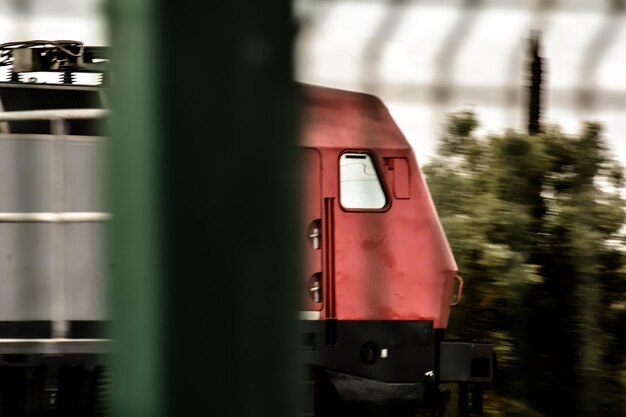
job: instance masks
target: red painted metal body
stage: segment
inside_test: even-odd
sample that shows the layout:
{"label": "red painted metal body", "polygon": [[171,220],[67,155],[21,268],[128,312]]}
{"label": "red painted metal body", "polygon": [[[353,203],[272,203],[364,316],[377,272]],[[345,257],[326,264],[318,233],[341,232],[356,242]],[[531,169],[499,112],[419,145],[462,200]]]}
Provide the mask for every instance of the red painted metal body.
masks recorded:
{"label": "red painted metal body", "polygon": [[[303,242],[305,265],[305,304],[302,310],[319,311],[319,319],[335,318],[339,320],[431,320],[435,328],[446,328],[457,272],[457,266],[440,223],[426,183],[410,146],[381,101],[370,95],[312,86],[302,86],[302,98],[304,105],[301,166],[303,170],[303,214],[302,227],[307,230],[308,238]],[[385,194],[386,203],[381,209],[346,209],[341,205],[339,163],[341,156],[347,153],[370,155]],[[321,288],[318,301],[309,293],[316,284]]]}

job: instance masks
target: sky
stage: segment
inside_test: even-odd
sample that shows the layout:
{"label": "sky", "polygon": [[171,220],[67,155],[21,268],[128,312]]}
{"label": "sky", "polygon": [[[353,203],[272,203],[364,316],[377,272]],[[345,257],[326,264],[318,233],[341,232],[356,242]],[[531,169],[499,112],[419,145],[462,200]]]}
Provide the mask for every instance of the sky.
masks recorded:
{"label": "sky", "polygon": [[86,44],[95,46],[108,44],[107,22],[104,13],[105,0],[0,0],[0,42],[4,42],[34,39],[66,39],[82,41]]}
{"label": "sky", "polygon": [[[523,129],[525,123],[523,97],[525,43],[531,30],[541,30],[546,67],[544,122],[560,124],[566,132],[575,133],[583,120],[599,120],[605,125],[605,135],[617,157],[626,165],[626,0],[294,0],[294,12],[300,28],[296,40],[296,79],[302,82],[371,93],[381,97],[423,163],[432,156],[446,116],[450,112],[469,108],[476,112],[481,123],[481,133],[502,131],[507,128]],[[105,0],[0,0],[0,42],[28,39],[76,39],[91,45],[108,45],[107,23],[103,12]],[[585,93],[594,100],[582,102]]]}
{"label": "sky", "polygon": [[[546,70],[544,122],[559,124],[568,133],[578,132],[582,120],[597,120],[604,124],[606,137],[617,157],[626,165],[626,2],[597,0],[539,1],[510,0],[484,1],[424,0],[368,1],[324,0],[300,0],[295,8],[302,23],[297,43],[297,79],[303,82],[372,93],[383,99],[422,162],[432,156],[446,116],[449,112],[469,108],[476,112],[481,123],[481,133],[502,131],[507,128],[523,129],[525,125],[525,109],[523,97],[525,48],[532,29],[541,31]],[[586,102],[580,97],[592,97]]]}

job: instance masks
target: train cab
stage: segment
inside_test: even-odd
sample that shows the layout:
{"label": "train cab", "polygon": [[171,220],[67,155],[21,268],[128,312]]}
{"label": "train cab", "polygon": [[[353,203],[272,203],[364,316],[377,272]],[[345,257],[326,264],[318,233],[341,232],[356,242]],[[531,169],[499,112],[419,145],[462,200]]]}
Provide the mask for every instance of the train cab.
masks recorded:
{"label": "train cab", "polygon": [[373,96],[318,87],[304,87],[305,110],[304,129],[300,152],[304,169],[304,228],[307,232],[309,246],[305,248],[309,299],[307,310],[319,312],[319,317],[341,320],[431,320],[435,328],[446,328],[455,281],[459,279],[455,261],[439,221],[427,187],[411,148],[380,100]]}
{"label": "train cab", "polygon": [[[364,410],[386,410],[386,415],[414,415],[419,406],[428,401],[428,390],[442,379],[440,361],[443,333],[448,321],[451,305],[459,301],[462,289],[462,281],[427,186],[412,149],[385,106],[378,98],[365,94],[302,84],[300,94],[302,102],[303,122],[299,152],[301,175],[301,212],[299,228],[302,250],[301,313],[305,362],[312,368],[316,415],[334,415],[322,410],[357,410],[354,414],[365,415]],[[479,355],[491,355],[486,350]]]}

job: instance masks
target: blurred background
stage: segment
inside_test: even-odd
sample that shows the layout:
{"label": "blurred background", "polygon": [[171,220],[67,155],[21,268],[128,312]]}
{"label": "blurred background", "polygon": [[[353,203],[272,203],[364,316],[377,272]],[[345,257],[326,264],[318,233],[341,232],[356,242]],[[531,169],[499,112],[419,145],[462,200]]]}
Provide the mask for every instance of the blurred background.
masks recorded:
{"label": "blurred background", "polygon": [[[499,360],[498,381],[486,395],[486,416],[622,416],[626,414],[626,269],[624,230],[623,167],[626,157],[626,0],[526,0],[293,0],[293,12],[296,25],[294,78],[302,82],[371,93],[381,97],[412,145],[426,175],[466,286],[464,302],[452,312],[450,336],[484,335],[495,341]],[[0,42],[30,39],[76,39],[88,45],[110,45],[105,0],[1,0],[0,5]],[[541,58],[540,134],[528,135],[532,55],[529,41],[533,35],[539,44],[535,59]]]}
{"label": "blurred background", "polygon": [[524,59],[531,30],[541,31],[543,55],[548,58],[545,88],[545,121],[558,123],[568,132],[578,132],[582,118],[602,121],[612,148],[622,161],[626,160],[626,142],[620,140],[626,130],[624,109],[626,87],[622,76],[626,63],[624,2],[617,0],[598,1],[588,0],[557,1],[459,0],[432,1],[428,0],[349,1],[297,0],[295,4],[301,28],[297,45],[297,79],[307,82],[375,93],[381,97],[412,144],[419,159],[424,161],[434,154],[436,139],[442,134],[444,113],[467,108],[475,110],[480,121],[479,132],[499,132],[509,128],[522,128],[526,122],[522,86],[527,82]]}
{"label": "blurred background", "polygon": [[[526,43],[532,30],[541,30],[543,54],[549,61],[546,70],[544,120],[558,124],[569,133],[578,132],[583,118],[601,121],[612,150],[621,161],[626,161],[626,141],[619,140],[626,134],[625,100],[626,88],[623,78],[626,62],[625,6],[622,0],[595,1],[591,0],[536,0],[532,1],[486,0],[370,0],[358,1],[294,0],[294,11],[299,27],[296,42],[296,79],[303,82],[376,93],[381,97],[413,146],[419,159],[425,161],[434,154],[436,140],[443,131],[443,115],[447,112],[470,108],[477,112],[480,123],[478,132],[500,132],[508,128],[522,128],[526,120],[522,86],[526,81],[525,63]],[[110,44],[105,12],[106,0],[1,0],[0,42],[22,39],[77,39],[94,46]]]}
{"label": "blurred background", "polygon": [[[303,82],[368,92],[381,97],[414,148],[424,171],[467,287],[464,303],[453,311],[448,337],[484,334],[495,341],[499,359],[499,380],[485,402],[487,415],[544,416],[579,415],[624,415],[623,403],[626,393],[625,306],[623,165],[626,161],[626,85],[622,75],[626,69],[626,22],[624,1],[427,1],[300,1],[295,2],[301,28],[297,42],[297,78]],[[535,111],[541,134],[529,135],[529,117]],[[531,86],[534,82],[535,103],[531,105]],[[531,37],[537,42],[533,51]]]}
{"label": "blurred background", "polygon": [[0,5],[0,41],[5,42],[30,39],[63,39],[68,38],[80,40],[88,45],[99,46],[108,45],[108,26],[104,0],[56,0],[52,1],[32,0],[1,0]]}

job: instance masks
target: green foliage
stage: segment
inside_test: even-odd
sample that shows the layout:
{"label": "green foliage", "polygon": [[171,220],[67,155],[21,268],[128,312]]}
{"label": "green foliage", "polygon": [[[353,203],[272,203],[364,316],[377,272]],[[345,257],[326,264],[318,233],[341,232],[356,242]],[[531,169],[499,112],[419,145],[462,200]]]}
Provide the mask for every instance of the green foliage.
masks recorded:
{"label": "green foliage", "polygon": [[[626,355],[621,347],[626,341],[626,266],[624,251],[625,200],[620,193],[625,184],[623,168],[612,158],[602,135],[602,126],[597,123],[585,123],[579,135],[566,135],[556,126],[547,126],[542,134],[531,136],[513,131],[478,138],[475,133],[478,122],[472,112],[464,111],[450,116],[436,156],[424,169],[431,191],[466,285],[464,300],[452,313],[449,332],[458,337],[489,336],[497,343],[500,371],[495,403],[510,410],[521,410],[508,415],[548,415],[552,416],[623,415],[625,371]],[[490,415],[499,415],[492,406]]]}

